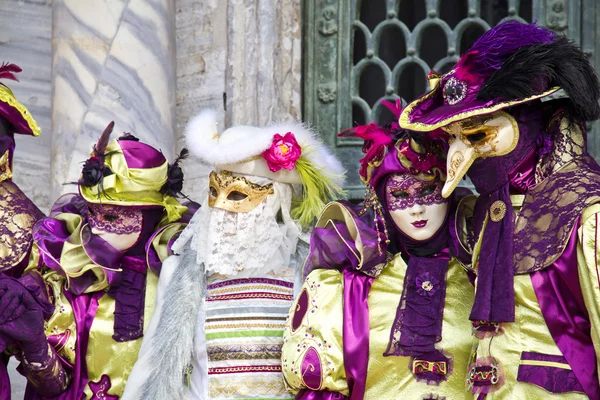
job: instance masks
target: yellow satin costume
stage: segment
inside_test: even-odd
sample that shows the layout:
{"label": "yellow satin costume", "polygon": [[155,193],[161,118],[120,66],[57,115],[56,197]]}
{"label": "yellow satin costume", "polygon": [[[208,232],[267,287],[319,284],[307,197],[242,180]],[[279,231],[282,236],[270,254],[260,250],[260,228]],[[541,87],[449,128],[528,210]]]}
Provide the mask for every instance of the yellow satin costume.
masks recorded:
{"label": "yellow satin costume", "polygon": [[[415,379],[409,366],[412,357],[396,356],[383,356],[390,339],[390,335],[403,289],[407,265],[398,252],[383,268],[380,275],[374,279],[368,295],[369,322],[370,326],[368,370],[366,380],[365,399],[379,400],[386,399],[462,399],[471,397],[466,388],[465,379],[469,357],[472,348],[471,325],[468,318],[473,299],[473,288],[462,265],[454,259],[450,261],[446,277],[446,291],[442,329],[442,340],[435,346],[452,357],[452,370],[447,380],[436,386]],[[349,391],[344,366],[343,343],[343,277],[341,271],[328,269],[316,269],[308,275],[287,320],[282,351],[282,367],[285,381],[289,391],[295,394],[308,387],[304,380],[301,365],[308,348],[316,348],[322,368],[322,379],[318,390],[336,392],[349,396]],[[303,292],[308,295],[308,309],[298,329],[292,329],[292,320]],[[362,245],[357,245],[361,260],[366,252]]]}
{"label": "yellow satin costume", "polygon": [[[42,276],[48,288],[55,307],[55,312],[46,323],[45,328],[46,335],[56,351],[61,357],[72,365],[76,363],[75,343],[77,338],[77,331],[74,313],[70,303],[65,294],[69,278],[81,275],[82,271],[93,271],[97,281],[89,285],[88,293],[103,293],[98,300],[98,307],[89,332],[86,362],[88,382],[84,391],[85,399],[92,399],[94,394],[90,387],[90,383],[100,385],[103,375],[110,377],[110,388],[101,392],[106,395],[121,396],[124,390],[127,379],[137,359],[143,337],[133,340],[121,342],[113,340],[114,326],[115,299],[107,294],[108,284],[104,267],[93,262],[87,254],[81,240],[81,229],[84,221],[80,215],[65,213],[53,217],[64,222],[70,234],[69,245],[64,247],[60,261],[66,276],[47,268]],[[163,226],[153,238],[151,245],[162,263],[170,254],[168,248],[169,240],[186,226],[182,223],[171,223]],[[158,276],[148,268],[146,277],[144,311],[144,331],[150,321],[154,308]],[[37,245],[33,255],[38,258]],[[29,263],[35,267],[38,263]]]}

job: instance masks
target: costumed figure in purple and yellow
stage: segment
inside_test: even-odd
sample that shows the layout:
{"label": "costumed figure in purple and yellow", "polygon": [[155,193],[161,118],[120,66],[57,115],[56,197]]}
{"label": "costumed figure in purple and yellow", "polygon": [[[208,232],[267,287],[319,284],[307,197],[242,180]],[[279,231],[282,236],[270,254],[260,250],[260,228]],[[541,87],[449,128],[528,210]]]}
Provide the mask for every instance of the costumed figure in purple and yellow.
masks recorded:
{"label": "costumed figure in purple and yellow", "polygon": [[[16,98],[8,87],[0,83],[0,352],[4,352],[0,357],[0,398],[9,400],[11,395],[10,384],[6,368],[9,355],[20,353],[21,344],[5,333],[11,329],[9,323],[18,299],[4,293],[14,290],[21,292],[29,308],[34,309],[47,317],[51,314],[52,310],[47,300],[40,275],[34,271],[22,275],[28,266],[36,267],[39,259],[33,245],[32,229],[37,220],[45,216],[13,181],[13,159],[15,147],[14,134],[39,136],[42,131],[29,112]],[[0,79],[17,80],[16,74],[22,70],[14,64],[3,63],[0,67]]]}
{"label": "costumed figure in purple and yellow", "polygon": [[128,381],[123,400],[179,399],[289,399],[281,372],[281,350],[285,321],[294,297],[294,284],[299,271],[294,265],[301,225],[310,225],[329,200],[339,194],[344,178],[344,168],[314,133],[299,123],[282,123],[265,127],[235,126],[219,133],[214,112],[206,111],[191,120],[186,130],[186,141],[191,153],[213,168],[203,205],[173,247],[178,255],[166,259],[160,278],[155,312],[143,342],[139,358]]}
{"label": "costumed figure in purple and yellow", "polygon": [[161,152],[127,134],[116,140],[109,140],[113,127],[113,122],[106,129],[84,165],[78,185],[80,193],[67,194],[58,199],[51,209],[50,216],[37,222],[33,230],[35,244],[39,252],[42,275],[50,295],[52,311],[45,324],[41,312],[31,309],[25,296],[11,292],[12,297],[20,300],[4,334],[19,341],[22,347],[22,372],[28,379],[25,399],[103,399],[118,400],[123,392],[127,378],[137,358],[142,336],[152,314],[157,281],[162,262],[170,253],[170,247],[176,236],[183,228],[189,210],[174,197],[181,191],[183,175],[177,161],[170,166]]}
{"label": "costumed figure in purple and yellow", "polygon": [[[289,389],[299,399],[452,399],[467,398],[464,379],[471,347],[468,314],[473,297],[473,287],[464,268],[453,255],[456,250],[449,226],[455,215],[458,193],[452,200],[442,198],[441,189],[445,179],[445,156],[448,136],[440,130],[422,138],[402,129],[395,123],[382,127],[374,123],[354,128],[352,132],[365,141],[359,174],[367,186],[367,196],[362,207],[344,201],[330,203],[320,217],[311,237],[311,251],[305,266],[305,283],[290,312],[286,326],[282,356],[284,378]],[[396,105],[384,103],[399,115],[399,100]]]}
{"label": "costumed figure in purple and yellow", "polygon": [[[447,158],[448,178],[441,194],[448,198],[466,173],[480,194],[476,201],[465,201],[462,214],[472,230],[458,229],[464,247],[472,253],[472,271],[477,274],[475,300],[470,316],[477,341],[466,381],[477,399],[536,399],[541,398],[600,399],[598,364],[600,352],[600,318],[599,257],[600,167],[587,152],[586,121],[600,118],[600,91],[598,79],[586,55],[566,38],[534,24],[506,22],[491,29],[463,54],[454,68],[444,75],[430,74],[436,85],[432,90],[406,107],[399,120],[403,128],[425,132],[441,128],[452,136]],[[569,98],[541,101],[562,88]]]}

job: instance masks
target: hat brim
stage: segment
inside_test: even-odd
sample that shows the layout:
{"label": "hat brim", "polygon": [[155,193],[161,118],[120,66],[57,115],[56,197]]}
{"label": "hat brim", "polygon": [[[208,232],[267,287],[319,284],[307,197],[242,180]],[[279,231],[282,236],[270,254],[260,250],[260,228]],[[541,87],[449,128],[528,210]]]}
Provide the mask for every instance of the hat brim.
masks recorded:
{"label": "hat brim", "polygon": [[10,89],[6,86],[0,85],[0,115],[9,121],[14,128],[14,133],[38,136],[41,134],[41,129],[31,115],[25,106],[18,101]]}
{"label": "hat brim", "polygon": [[441,87],[439,83],[435,88],[418,99],[409,104],[402,112],[399,119],[399,124],[402,128],[419,132],[428,132],[448,125],[452,123],[476,116],[490,114],[503,109],[516,105],[545,97],[561,89],[558,87],[554,87],[542,93],[522,99],[506,101],[492,100],[487,102],[480,100],[465,101],[457,104],[451,105],[444,104]]}

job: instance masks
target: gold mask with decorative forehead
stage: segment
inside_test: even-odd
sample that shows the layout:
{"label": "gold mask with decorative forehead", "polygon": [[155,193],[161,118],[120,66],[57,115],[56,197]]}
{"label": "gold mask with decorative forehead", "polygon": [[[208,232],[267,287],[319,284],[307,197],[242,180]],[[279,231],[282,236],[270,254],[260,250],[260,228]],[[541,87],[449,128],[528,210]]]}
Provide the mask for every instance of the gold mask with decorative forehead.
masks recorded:
{"label": "gold mask with decorative forehead", "polygon": [[451,135],[447,157],[447,178],[442,191],[442,197],[449,197],[476,159],[501,156],[509,153],[515,149],[519,140],[519,131],[517,121],[506,112],[500,111],[490,115],[479,116],[456,122],[441,128]]}
{"label": "gold mask with decorative forehead", "polygon": [[209,191],[209,199],[208,203],[209,207],[219,208],[227,211],[239,213],[245,213],[251,211],[264,201],[267,195],[274,193],[273,185],[269,184],[262,186],[251,182],[247,179],[243,177],[234,177],[230,171],[221,171],[216,174],[213,170],[210,174]]}

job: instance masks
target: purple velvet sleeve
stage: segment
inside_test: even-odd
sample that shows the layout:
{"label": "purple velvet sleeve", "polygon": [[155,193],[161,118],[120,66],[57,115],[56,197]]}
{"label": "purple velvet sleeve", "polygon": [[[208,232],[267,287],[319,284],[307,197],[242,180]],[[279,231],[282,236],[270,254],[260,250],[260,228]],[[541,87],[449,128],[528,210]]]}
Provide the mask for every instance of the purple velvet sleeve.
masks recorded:
{"label": "purple velvet sleeve", "polygon": [[297,400],[348,400],[348,397],[336,392],[324,391],[315,391],[307,389],[299,391],[295,398]]}
{"label": "purple velvet sleeve", "polygon": [[22,371],[27,378],[29,383],[34,386],[37,392],[41,395],[47,397],[51,397],[56,396],[65,391],[69,384],[69,375],[65,369],[60,358],[56,353],[52,346],[48,346],[48,355],[47,359],[40,363],[29,363],[24,356],[21,366]]}

